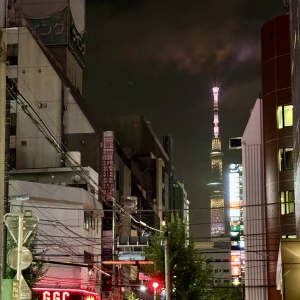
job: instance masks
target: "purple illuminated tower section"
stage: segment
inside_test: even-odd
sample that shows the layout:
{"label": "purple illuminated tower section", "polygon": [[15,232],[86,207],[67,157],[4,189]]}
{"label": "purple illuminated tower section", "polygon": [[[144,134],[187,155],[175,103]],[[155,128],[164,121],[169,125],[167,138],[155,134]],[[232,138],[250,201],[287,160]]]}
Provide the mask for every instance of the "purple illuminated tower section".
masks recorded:
{"label": "purple illuminated tower section", "polygon": [[218,106],[219,90],[218,86],[213,88],[214,106],[214,132],[212,142],[212,151],[210,156],[212,173],[210,185],[211,189],[210,203],[211,207],[211,237],[217,237],[225,235],[225,219],[224,196],[224,191],[223,176],[222,172],[223,154],[221,150],[221,140],[219,134],[219,117]]}

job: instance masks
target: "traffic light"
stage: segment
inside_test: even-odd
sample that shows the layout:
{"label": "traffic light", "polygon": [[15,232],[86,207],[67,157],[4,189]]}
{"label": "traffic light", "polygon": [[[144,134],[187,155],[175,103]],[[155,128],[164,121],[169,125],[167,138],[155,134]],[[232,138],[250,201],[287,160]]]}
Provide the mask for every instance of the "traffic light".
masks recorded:
{"label": "traffic light", "polygon": [[158,293],[164,286],[164,277],[163,273],[161,276],[160,274],[152,277],[150,281],[148,281],[148,284],[147,289],[150,294],[154,294],[154,290],[156,290]]}
{"label": "traffic light", "polygon": [[154,289],[154,290],[158,288],[159,285],[158,282],[154,281],[152,285]]}

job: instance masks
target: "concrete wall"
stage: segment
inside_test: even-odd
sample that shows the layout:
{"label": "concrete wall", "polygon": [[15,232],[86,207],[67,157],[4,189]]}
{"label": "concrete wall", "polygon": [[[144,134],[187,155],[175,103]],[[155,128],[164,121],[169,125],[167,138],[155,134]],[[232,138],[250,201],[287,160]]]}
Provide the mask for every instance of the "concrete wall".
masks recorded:
{"label": "concrete wall", "polygon": [[267,299],[267,263],[266,240],[265,212],[264,171],[263,152],[262,129],[262,100],[259,98],[256,102],[245,130],[242,139],[243,179],[244,216],[245,252],[245,300],[260,299]]}
{"label": "concrete wall", "polygon": [[[60,78],[57,74],[29,31],[25,28],[13,28],[8,30],[8,44],[18,44],[18,64],[8,66],[7,71],[8,77],[17,79],[18,89],[20,92],[32,106],[57,140],[61,143],[62,137],[62,133],[68,134],[81,133],[95,133],[93,127],[71,95],[70,91],[62,83]],[[61,166],[61,159],[57,152],[44,137],[23,110],[17,104],[16,108],[17,118],[17,125],[15,142],[16,152],[16,168],[32,168],[55,167]]]}
{"label": "concrete wall", "polygon": [[[100,266],[101,256],[101,247],[100,243],[101,235],[101,218],[103,215],[103,209],[101,204],[86,191],[80,188],[34,182],[20,181],[11,180],[9,194],[13,196],[21,194],[29,195],[29,201],[23,202],[24,209],[32,210],[39,218],[37,230],[38,243],[37,244],[37,253],[45,251],[45,255],[44,259],[59,262],[71,262],[70,266],[58,266],[50,262],[48,271],[41,281],[39,281],[38,286],[55,287],[59,284],[61,288],[87,288],[87,282],[90,276],[87,267],[72,266],[72,263],[83,263],[84,250],[94,255],[93,265]],[[95,219],[94,228],[90,227],[86,228],[84,220],[84,211],[93,211],[93,215]],[[11,209],[15,212],[19,211],[20,201],[13,200],[11,203]],[[92,276],[94,281],[96,280],[95,272]],[[67,283],[65,278],[68,278]]]}

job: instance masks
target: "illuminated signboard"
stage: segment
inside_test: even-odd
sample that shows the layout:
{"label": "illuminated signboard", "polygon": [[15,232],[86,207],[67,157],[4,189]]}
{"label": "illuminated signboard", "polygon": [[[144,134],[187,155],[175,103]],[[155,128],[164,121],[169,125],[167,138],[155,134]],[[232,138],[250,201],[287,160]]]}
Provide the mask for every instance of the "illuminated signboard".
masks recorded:
{"label": "illuminated signboard", "polygon": [[112,201],[114,194],[113,196],[114,188],[114,135],[112,131],[105,131],[103,134],[103,183],[104,199],[108,201]]}
{"label": "illuminated signboard", "polygon": [[97,293],[85,290],[75,289],[58,289],[48,288],[50,289],[44,288],[33,288],[34,292],[39,295],[39,300],[92,300],[100,300],[100,296]]}
{"label": "illuminated signboard", "polygon": [[244,272],[244,252],[240,250],[244,248],[244,239],[243,232],[244,228],[243,221],[243,207],[244,203],[241,196],[242,196],[242,167],[237,164],[230,165],[229,178],[229,195],[230,209],[229,213],[230,217],[230,225],[231,247],[231,268],[232,282],[235,286],[241,284],[241,279],[242,269]]}
{"label": "illuminated signboard", "polygon": [[241,274],[241,265],[240,263],[234,264],[236,263],[232,263],[231,266],[232,277],[233,276],[240,276]]}
{"label": "illuminated signboard", "polygon": [[58,291],[51,292],[49,291],[45,291],[42,295],[42,299],[45,300],[69,300],[70,294],[69,292],[65,291],[62,292]]}
{"label": "illuminated signboard", "polygon": [[238,208],[233,208],[235,209],[230,209],[230,217],[239,217],[240,215],[240,209]]}

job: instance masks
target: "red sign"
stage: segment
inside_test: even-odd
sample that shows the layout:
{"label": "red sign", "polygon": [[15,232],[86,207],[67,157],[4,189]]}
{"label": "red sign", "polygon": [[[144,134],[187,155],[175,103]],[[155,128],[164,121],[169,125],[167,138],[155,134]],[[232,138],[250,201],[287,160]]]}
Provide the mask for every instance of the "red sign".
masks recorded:
{"label": "red sign", "polygon": [[39,298],[41,300],[66,300],[79,299],[78,296],[81,296],[80,299],[87,300],[100,300],[100,296],[96,293],[91,291],[76,289],[60,289],[48,288],[50,289],[44,288],[33,288],[34,292],[38,293],[40,295]]}
{"label": "red sign", "polygon": [[42,300],[69,300],[70,294],[69,292],[65,291],[59,292],[61,291],[56,291],[52,292],[48,291],[44,291],[42,295]]}
{"label": "red sign", "polygon": [[108,201],[112,201],[114,188],[114,135],[112,131],[105,131],[103,134],[103,181],[104,199]]}

